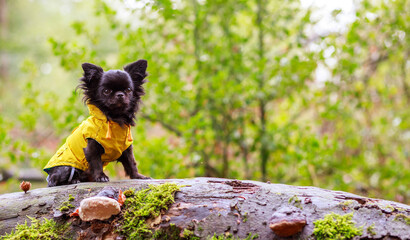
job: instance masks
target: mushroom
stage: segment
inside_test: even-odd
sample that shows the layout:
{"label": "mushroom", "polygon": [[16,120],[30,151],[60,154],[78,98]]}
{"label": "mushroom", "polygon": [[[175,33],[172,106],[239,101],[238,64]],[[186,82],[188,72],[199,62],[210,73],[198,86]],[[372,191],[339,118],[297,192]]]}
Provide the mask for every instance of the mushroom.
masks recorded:
{"label": "mushroom", "polygon": [[302,230],[306,224],[306,218],[301,212],[298,208],[291,206],[287,206],[281,208],[272,215],[269,226],[273,232],[277,235],[281,237],[289,237],[294,235],[302,231]]}
{"label": "mushroom", "polygon": [[26,193],[28,192],[26,191],[29,191],[31,187],[31,183],[28,181],[22,181],[20,185],[20,189]]}

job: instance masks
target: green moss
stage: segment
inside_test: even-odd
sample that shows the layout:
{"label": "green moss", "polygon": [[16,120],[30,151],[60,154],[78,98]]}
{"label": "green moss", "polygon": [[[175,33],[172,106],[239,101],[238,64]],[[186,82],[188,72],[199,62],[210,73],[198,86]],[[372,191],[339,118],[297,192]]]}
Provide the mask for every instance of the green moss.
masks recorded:
{"label": "green moss", "polygon": [[185,228],[183,232],[181,237],[181,229],[175,226],[175,224],[170,224],[168,228],[163,228],[153,233],[151,237],[146,237],[146,239],[157,240],[173,240],[177,239],[184,240],[199,240],[200,238],[194,235],[194,232]]}
{"label": "green moss", "polygon": [[[175,224],[170,224],[168,228],[162,228],[162,229],[155,232],[150,238],[146,236],[144,237],[146,238],[142,237],[139,239],[149,239],[154,240],[158,239],[165,240],[173,240],[177,239],[182,240],[197,240],[202,239],[199,237],[194,235],[194,231],[192,231],[188,229],[183,229],[182,234],[181,233],[181,229],[175,226]],[[254,234],[250,233],[249,234],[246,238],[242,239],[237,237],[234,237],[231,233],[227,232],[226,234],[217,236],[215,233],[212,237],[210,236],[209,236],[205,239],[210,240],[253,240],[259,238],[258,234]],[[198,231],[202,231],[202,229],[198,229]]]}
{"label": "green moss", "polygon": [[152,237],[154,237],[152,231],[146,223],[146,219],[158,217],[164,211],[168,209],[168,206],[174,202],[174,193],[180,190],[180,186],[173,183],[165,183],[160,185],[150,185],[149,188],[138,191],[133,190],[125,191],[128,196],[124,204],[123,213],[124,211],[123,218],[119,232],[129,239],[146,239]]}
{"label": "green moss", "polygon": [[183,239],[195,240],[199,240],[200,238],[194,235],[194,232],[190,230],[186,229],[184,229],[183,234]]}
{"label": "green moss", "polygon": [[249,233],[247,238],[244,240],[253,240],[258,238],[259,236],[260,235],[256,234]]}
{"label": "green moss", "polygon": [[393,206],[389,205],[384,205],[386,206],[380,206],[380,208],[387,211],[394,212],[396,210]]}
{"label": "green moss", "polygon": [[222,235],[216,236],[215,234],[211,237],[206,239],[209,240],[225,240],[229,239],[230,240],[232,239],[232,235],[229,234],[228,236]]}
{"label": "green moss", "polygon": [[349,209],[353,209],[355,201],[353,200],[348,200],[344,201],[338,204],[341,208],[341,209],[345,211]]}
{"label": "green moss", "polygon": [[146,239],[157,240],[173,240],[177,239],[182,240],[199,240],[200,238],[194,235],[194,232],[188,229],[184,229],[182,232],[182,237],[181,234],[181,228],[176,227],[175,224],[171,224],[167,227],[154,232],[150,238],[147,235]]}
{"label": "green moss", "polygon": [[133,196],[134,192],[135,191],[128,189],[130,190],[126,190],[122,193],[127,197],[129,197]]}
{"label": "green moss", "polygon": [[75,197],[70,194],[69,193],[69,197],[68,201],[70,202],[75,200]]}
{"label": "green moss", "polygon": [[410,216],[408,216],[404,214],[398,214],[396,215],[394,220],[397,221],[402,221],[406,223],[408,225],[410,225]]}
{"label": "green moss", "polygon": [[362,234],[362,229],[356,228],[354,222],[352,221],[353,213],[347,214],[343,216],[333,213],[329,214],[325,215],[324,219],[318,220],[313,223],[315,227],[313,233],[318,240],[327,239],[350,239],[354,237]]}
{"label": "green moss", "polygon": [[253,240],[258,238],[259,237],[258,234],[253,235],[255,234],[249,233],[248,235],[245,239],[241,239],[233,236],[233,235],[229,233],[225,235],[220,235],[218,236],[214,234],[212,237],[208,237],[207,240]]}
{"label": "green moss", "polygon": [[368,226],[366,230],[368,234],[369,233],[371,236],[375,236],[376,234],[375,229],[374,231],[375,227],[375,224],[373,223],[372,225]]}
{"label": "green moss", "polygon": [[246,223],[248,219],[248,214],[246,211],[245,214],[243,216],[243,223]]}
{"label": "green moss", "polygon": [[59,209],[61,212],[66,211],[67,211],[71,208],[74,208],[74,206],[70,203],[76,199],[70,194],[69,193],[69,197],[68,200],[63,202],[60,206]]}
{"label": "green moss", "polygon": [[[173,227],[170,227],[170,228],[166,230],[162,229],[154,232],[151,237],[151,240],[161,239],[162,240],[167,240],[178,239],[180,238],[179,233],[180,233],[180,229],[176,228],[177,229],[173,229]],[[147,239],[149,239],[148,236]]]}
{"label": "green moss", "polygon": [[345,201],[339,204],[340,205],[344,206],[348,206],[354,203],[354,201],[352,200],[348,200],[346,201]]}
{"label": "green moss", "polygon": [[69,207],[67,206],[62,206],[58,209],[62,212],[64,211],[68,211],[69,209]]}
{"label": "green moss", "polygon": [[292,204],[292,205],[301,209],[303,209],[301,201],[295,194],[293,197],[289,198],[288,203]]}
{"label": "green moss", "polygon": [[28,217],[31,221],[30,225],[27,224],[27,220],[24,224],[17,225],[15,229],[10,233],[0,237],[0,239],[14,240],[27,239],[37,239],[41,240],[50,239],[70,239],[66,235],[69,224],[62,225],[57,223],[53,220],[49,220],[45,218],[40,223],[40,220],[34,218]]}

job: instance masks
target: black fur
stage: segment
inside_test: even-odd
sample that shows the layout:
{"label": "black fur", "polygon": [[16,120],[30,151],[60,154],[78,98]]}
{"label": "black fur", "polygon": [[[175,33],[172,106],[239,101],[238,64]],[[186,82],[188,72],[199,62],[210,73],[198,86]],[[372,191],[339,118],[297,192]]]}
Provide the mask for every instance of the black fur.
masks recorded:
{"label": "black fur", "polygon": [[80,175],[84,172],[76,168],[73,177],[72,181],[68,181],[70,176],[72,167],[68,166],[58,166],[50,169],[49,173],[48,186],[49,187],[51,187],[61,185],[75,184],[80,182]]}
{"label": "black fur", "polygon": [[[142,86],[145,82],[147,64],[147,60],[139,60],[124,67],[125,71],[115,70],[104,72],[101,67],[88,63],[81,64],[84,71],[84,76],[80,79],[81,83],[78,87],[83,90],[84,96],[83,100],[98,107],[107,117],[107,118],[120,124],[127,124],[133,126],[135,125],[135,115],[138,110],[141,103],[141,98],[145,93]],[[108,100],[113,98],[116,91],[114,90],[121,90],[125,95],[125,99],[130,102],[120,107],[110,104]],[[103,91],[105,87],[112,89],[110,96],[104,96]],[[128,87],[132,87],[132,94],[127,94],[123,91]]]}
{"label": "black fur", "polygon": [[[124,67],[124,71],[118,70],[111,70],[104,72],[102,68],[93,64],[87,63],[82,64],[84,74],[80,81],[78,88],[82,89],[84,94],[83,102],[97,106],[102,111],[109,120],[114,121],[122,125],[135,125],[136,112],[138,111],[141,103],[141,98],[145,93],[142,86],[145,82],[147,64],[147,60],[139,60]],[[66,166],[58,166],[50,169],[49,174],[48,186],[54,186],[72,184],[86,181],[105,182],[110,180],[103,172],[101,156],[104,152],[104,148],[99,143],[93,139],[88,139],[87,146],[84,150],[86,159],[89,165],[89,169],[82,171],[76,168],[72,180],[68,182],[72,167]],[[139,174],[136,165],[131,145],[120,157],[117,161],[123,164],[126,174],[133,179],[148,179],[149,177]]]}
{"label": "black fur", "polygon": [[89,167],[86,171],[86,172],[90,174],[92,178],[91,181],[100,182],[108,182],[109,180],[108,176],[105,175],[103,171],[103,165],[101,160],[101,156],[104,152],[104,148],[96,141],[93,139],[89,138],[87,142],[87,146],[88,147],[84,148],[85,157],[88,163]]}

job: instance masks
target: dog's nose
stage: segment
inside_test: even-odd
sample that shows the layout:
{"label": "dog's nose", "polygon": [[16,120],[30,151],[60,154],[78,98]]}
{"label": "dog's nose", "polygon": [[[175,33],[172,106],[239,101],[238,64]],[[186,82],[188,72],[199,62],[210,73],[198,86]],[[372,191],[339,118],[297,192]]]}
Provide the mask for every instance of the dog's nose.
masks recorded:
{"label": "dog's nose", "polygon": [[117,92],[116,94],[116,98],[121,99],[123,99],[125,96],[126,95],[122,92]]}

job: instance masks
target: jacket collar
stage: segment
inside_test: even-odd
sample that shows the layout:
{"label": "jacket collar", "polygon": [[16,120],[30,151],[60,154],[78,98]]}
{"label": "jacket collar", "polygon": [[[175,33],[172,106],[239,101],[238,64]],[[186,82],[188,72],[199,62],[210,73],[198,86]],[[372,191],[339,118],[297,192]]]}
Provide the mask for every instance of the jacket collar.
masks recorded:
{"label": "jacket collar", "polygon": [[91,104],[87,104],[87,105],[90,115],[94,116],[95,118],[103,120],[107,120],[106,116],[103,113],[97,106]]}
{"label": "jacket collar", "polygon": [[[96,106],[91,104],[87,104],[87,106],[89,110],[90,115],[91,115],[98,119],[106,121],[107,120],[107,118],[100,109]],[[111,129],[111,125],[110,121],[107,121],[108,122],[107,131],[105,138],[107,139],[111,139],[112,137]],[[127,136],[128,136],[127,140],[129,141],[133,141],[132,135],[131,132],[131,126],[129,125],[127,125],[128,131]]]}

